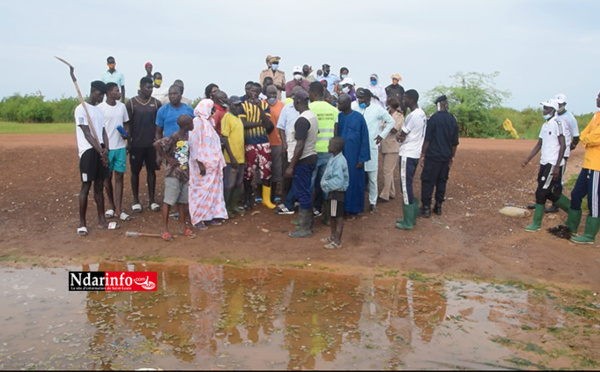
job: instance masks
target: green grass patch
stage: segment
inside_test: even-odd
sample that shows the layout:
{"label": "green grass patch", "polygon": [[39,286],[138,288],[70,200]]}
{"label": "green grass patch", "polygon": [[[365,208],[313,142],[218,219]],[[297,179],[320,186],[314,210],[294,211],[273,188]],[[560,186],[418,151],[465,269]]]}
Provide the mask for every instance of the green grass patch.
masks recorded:
{"label": "green grass patch", "polygon": [[28,123],[6,122],[0,122],[0,134],[75,134],[75,123]]}
{"label": "green grass patch", "polygon": [[425,276],[421,273],[416,271],[410,271],[406,274],[402,274],[409,279],[416,282],[421,282],[425,283],[434,280],[433,278],[429,278]]}
{"label": "green grass patch", "polygon": [[140,255],[138,256],[124,256],[124,260],[130,262],[156,262],[161,263],[166,261],[167,260],[165,257],[157,256],[150,256]]}

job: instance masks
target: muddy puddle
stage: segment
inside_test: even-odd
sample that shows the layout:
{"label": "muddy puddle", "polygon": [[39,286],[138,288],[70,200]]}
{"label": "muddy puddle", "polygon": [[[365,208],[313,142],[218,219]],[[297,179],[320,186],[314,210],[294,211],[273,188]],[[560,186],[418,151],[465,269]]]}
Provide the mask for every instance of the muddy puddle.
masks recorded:
{"label": "muddy puddle", "polygon": [[[600,369],[600,299],[591,291],[564,290],[556,287],[529,287],[519,283],[488,283],[391,271],[367,276],[340,274],[326,270],[310,270],[295,268],[246,268],[224,265],[196,264],[188,265],[101,263],[60,269],[0,269],[0,369],[254,369],[278,370],[345,369],[593,369]],[[157,292],[68,292],[67,272],[82,271],[158,271]]]}

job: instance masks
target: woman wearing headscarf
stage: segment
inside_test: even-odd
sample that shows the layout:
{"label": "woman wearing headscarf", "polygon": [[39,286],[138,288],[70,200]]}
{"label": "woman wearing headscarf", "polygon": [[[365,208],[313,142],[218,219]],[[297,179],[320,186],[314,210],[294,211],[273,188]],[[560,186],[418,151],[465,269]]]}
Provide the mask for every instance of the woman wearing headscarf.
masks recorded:
{"label": "woman wearing headscarf", "polygon": [[385,108],[386,107],[387,95],[385,90],[379,83],[378,75],[374,73],[370,75],[370,85],[368,88],[373,94],[374,97],[377,98],[376,102],[381,106]]}
{"label": "woman wearing headscarf", "polygon": [[223,169],[226,164],[223,156],[220,139],[213,126],[213,121],[211,117],[213,113],[214,103],[211,99],[204,99],[199,102],[194,111],[194,130],[189,133],[190,155],[189,205],[191,220],[195,227],[206,230],[206,224],[213,225],[221,225],[220,219],[228,219],[223,194]]}

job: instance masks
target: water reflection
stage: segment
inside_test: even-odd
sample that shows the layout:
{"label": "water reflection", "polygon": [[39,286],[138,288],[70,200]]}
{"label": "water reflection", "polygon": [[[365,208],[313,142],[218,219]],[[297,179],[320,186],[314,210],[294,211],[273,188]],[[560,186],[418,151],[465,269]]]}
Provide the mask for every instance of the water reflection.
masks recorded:
{"label": "water reflection", "polygon": [[569,308],[558,306],[562,302],[548,290],[538,291],[517,286],[395,275],[344,275],[323,271],[276,268],[247,268],[204,264],[182,265],[114,263],[103,262],[69,270],[128,271],[157,271],[159,282],[157,292],[67,292],[67,270],[0,270],[2,326],[0,330],[0,368],[5,369],[126,369],[146,367],[168,369],[335,369],[528,368],[593,367],[598,359],[584,352],[570,356],[565,350],[578,343],[576,335],[563,340],[558,332],[549,334],[547,330],[580,328],[585,331],[586,343],[600,341],[597,323],[599,309],[585,299]]}

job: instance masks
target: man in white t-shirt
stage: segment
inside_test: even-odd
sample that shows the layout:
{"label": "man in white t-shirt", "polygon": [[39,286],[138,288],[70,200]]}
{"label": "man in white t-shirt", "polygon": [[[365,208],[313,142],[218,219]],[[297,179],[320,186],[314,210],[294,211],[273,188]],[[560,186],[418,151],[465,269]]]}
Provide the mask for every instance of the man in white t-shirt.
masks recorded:
{"label": "man in white t-shirt", "polygon": [[529,232],[540,230],[543,217],[546,200],[552,201],[554,205],[568,212],[570,205],[570,200],[562,194],[562,181],[563,167],[565,162],[564,157],[566,146],[563,124],[556,120],[556,113],[559,107],[557,100],[552,99],[541,103],[543,107],[543,116],[546,121],[541,128],[538,141],[529,155],[522,164],[523,168],[540,151],[540,164],[537,179],[538,185],[535,193],[536,201],[535,210],[532,224],[525,227],[525,230]]}
{"label": "man in white t-shirt", "polygon": [[400,175],[403,198],[403,219],[398,219],[396,225],[398,229],[411,230],[414,226],[416,222],[419,202],[414,196],[413,191],[413,181],[417,168],[426,131],[426,125],[427,119],[424,111],[418,105],[419,94],[416,90],[412,89],[405,92],[403,96],[404,107],[410,108],[410,113],[406,118],[405,123],[402,129],[397,135],[397,140],[401,143],[399,151]]}
{"label": "man in white t-shirt", "polygon": [[76,135],[80,164],[81,188],[79,196],[79,206],[80,224],[77,230],[78,235],[83,236],[88,235],[86,216],[88,195],[93,182],[94,190],[94,199],[96,203],[98,215],[98,229],[108,229],[105,217],[104,210],[103,182],[108,173],[108,162],[109,144],[107,132],[104,128],[104,121],[102,112],[96,105],[102,101],[106,92],[106,85],[101,81],[93,81],[91,85],[90,95],[85,103],[77,106],[74,112],[74,117],[76,125]]}
{"label": "man in white t-shirt", "polygon": [[[577,121],[571,112],[567,111],[565,107],[566,105],[566,95],[562,94],[558,94],[554,97],[558,104],[558,109],[556,113],[555,119],[561,123],[564,132],[565,140],[565,153],[564,155],[565,163],[562,168],[564,172],[571,151],[575,149],[579,141],[579,130]],[[552,205],[545,210],[545,213],[556,213],[560,209],[556,206]],[[529,209],[535,209],[535,204],[533,204],[528,206]]]}
{"label": "man in white t-shirt", "polygon": [[[109,164],[109,172],[104,182],[109,206],[105,213],[105,218],[111,218],[116,217],[123,221],[127,221],[132,220],[130,216],[122,210],[123,182],[124,174],[127,168],[126,163],[127,159],[126,144],[127,135],[123,127],[123,123],[128,121],[129,117],[126,108],[124,104],[120,102],[120,94],[118,85],[114,83],[106,83],[106,101],[99,104],[98,106],[103,113],[105,130],[106,130],[110,147],[108,156]],[[112,176],[115,172],[114,199],[113,194]]]}

